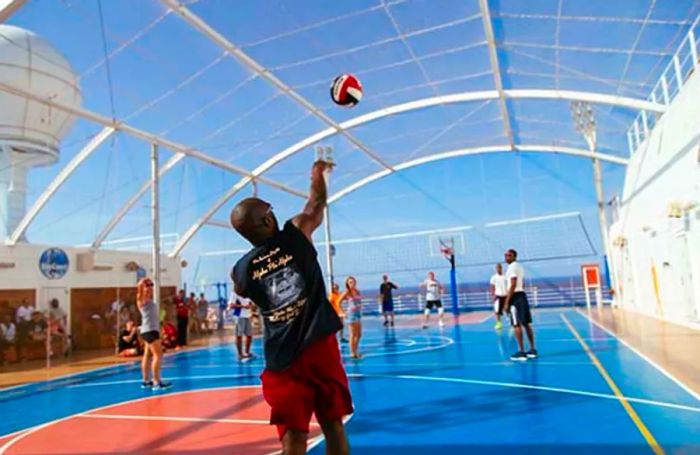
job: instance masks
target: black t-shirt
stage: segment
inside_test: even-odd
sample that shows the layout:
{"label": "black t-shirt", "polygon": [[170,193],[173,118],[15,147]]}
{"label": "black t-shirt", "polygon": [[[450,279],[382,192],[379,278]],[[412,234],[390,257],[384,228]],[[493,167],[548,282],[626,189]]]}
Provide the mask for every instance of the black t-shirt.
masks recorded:
{"label": "black t-shirt", "polygon": [[303,349],[319,339],[337,332],[343,325],[327,299],[326,289],[314,246],[308,239],[290,220],[286,222],[283,229],[259,247],[255,248],[238,261],[232,272],[236,292],[241,296],[250,298],[260,309],[265,321],[265,356],[267,369],[279,371],[287,368]]}
{"label": "black t-shirt", "polygon": [[138,336],[135,334],[130,342],[124,341],[124,337],[131,335],[129,331],[124,328],[120,333],[118,347],[119,352],[128,349],[138,348]]}
{"label": "black t-shirt", "polygon": [[380,286],[380,293],[384,302],[387,302],[392,301],[393,297],[392,294],[392,290],[395,289],[399,289],[391,282],[383,282]]}

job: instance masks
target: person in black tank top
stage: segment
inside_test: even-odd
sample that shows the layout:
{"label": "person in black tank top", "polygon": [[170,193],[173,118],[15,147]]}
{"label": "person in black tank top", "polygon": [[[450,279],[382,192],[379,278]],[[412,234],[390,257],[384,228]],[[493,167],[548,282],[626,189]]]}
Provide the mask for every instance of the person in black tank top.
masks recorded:
{"label": "person in black tank top", "polygon": [[311,414],[315,413],[324,433],[330,453],[344,454],[350,452],[342,421],[343,416],[353,413],[352,401],[335,334],[343,327],[339,317],[328,300],[322,273],[312,241],[312,234],[322,222],[327,194],[324,173],[330,171],[331,164],[318,160],[312,168],[310,196],[302,212],[286,222],[281,230],[270,203],[257,198],[247,198],[236,205],[231,214],[231,223],[235,230],[253,245],[253,249],[237,262],[231,273],[236,293],[255,302],[265,320],[264,331],[265,370],[262,375],[263,394],[271,409],[270,423],[277,425],[284,453],[300,453],[306,449]]}

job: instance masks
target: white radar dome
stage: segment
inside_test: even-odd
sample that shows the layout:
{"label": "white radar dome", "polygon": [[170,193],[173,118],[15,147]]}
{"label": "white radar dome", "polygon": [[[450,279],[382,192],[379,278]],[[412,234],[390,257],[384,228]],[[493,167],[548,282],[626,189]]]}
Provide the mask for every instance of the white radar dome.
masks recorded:
{"label": "white radar dome", "polygon": [[[45,40],[32,32],[17,27],[0,24],[0,84],[13,87],[41,98],[73,107],[79,107],[81,103],[81,96],[78,77],[66,59]],[[55,162],[58,156],[59,142],[71,128],[75,120],[74,116],[41,103],[34,101],[0,90],[0,146],[5,145],[17,151],[34,155],[31,165],[49,164]]]}

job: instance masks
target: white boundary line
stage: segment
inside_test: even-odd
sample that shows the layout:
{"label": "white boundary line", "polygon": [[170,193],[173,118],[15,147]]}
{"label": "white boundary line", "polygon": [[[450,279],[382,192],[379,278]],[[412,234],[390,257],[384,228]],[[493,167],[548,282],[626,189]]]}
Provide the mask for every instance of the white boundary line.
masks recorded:
{"label": "white boundary line", "polygon": [[[435,346],[428,346],[428,347],[410,350],[406,350],[393,352],[371,353],[367,354],[363,354],[363,358],[386,356],[394,356],[424,352],[445,348],[455,343],[453,339],[448,337],[442,336],[430,336],[428,337],[442,339],[445,343]],[[343,356],[344,359],[349,359],[350,357]]]}
{"label": "white boundary line", "polygon": [[[364,374],[359,373],[348,374],[349,377],[358,378],[406,379],[413,380],[433,381],[457,383],[475,385],[482,385],[512,388],[544,391],[591,397],[619,401],[617,396],[608,394],[571,389],[515,383],[481,380],[441,377],[406,375]],[[640,398],[624,397],[627,401],[636,403],[700,413],[700,407],[695,407]]]}
{"label": "white boundary line", "polygon": [[[166,377],[167,380],[196,380],[219,379],[228,379],[255,378],[259,376],[252,374],[233,374],[231,375],[208,375],[190,376]],[[78,388],[102,386],[136,383],[141,383],[143,379],[131,379],[127,380],[100,382],[81,384],[67,386],[66,388]]]}
{"label": "white boundary line", "polygon": [[575,311],[591,323],[611,336],[655,368],[661,373],[689,394],[698,401],[700,402],[700,395],[682,382],[669,372],[647,356],[610,330],[597,321],[587,315],[579,309]]}
{"label": "white boundary line", "polygon": [[482,324],[484,323],[493,317],[494,315],[495,314],[491,313],[489,314],[477,322],[477,324]]}
{"label": "white boundary line", "polygon": [[[97,372],[113,369],[117,370],[121,368],[128,370],[132,368],[136,369],[139,365],[141,360],[137,358],[132,360],[124,361],[115,364],[93,369],[88,369],[81,371],[58,376],[49,379],[32,382],[28,382],[10,387],[0,388],[0,397],[6,392],[18,389],[44,385],[49,386],[53,383],[81,375],[86,375]],[[163,360],[183,354],[195,352],[202,350],[227,346],[225,341],[208,346],[204,346],[172,352],[164,353]],[[163,366],[166,367],[165,363]]]}
{"label": "white boundary line", "polygon": [[[258,419],[238,419],[222,418],[218,419],[212,418],[188,417],[168,416],[139,415],[117,414],[79,414],[74,417],[81,418],[95,419],[132,420],[157,421],[190,422],[217,423],[232,424],[237,424],[270,425],[269,419],[264,420]],[[315,422],[311,422],[309,426],[316,427],[321,426]]]}

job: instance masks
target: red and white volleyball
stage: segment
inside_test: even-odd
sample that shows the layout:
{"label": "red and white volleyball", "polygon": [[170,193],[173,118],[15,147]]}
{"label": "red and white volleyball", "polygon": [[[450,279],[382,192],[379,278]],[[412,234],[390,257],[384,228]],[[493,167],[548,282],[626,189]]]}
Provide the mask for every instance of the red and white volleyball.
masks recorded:
{"label": "red and white volleyball", "polygon": [[353,74],[344,74],[337,77],[331,86],[330,90],[332,99],[336,104],[347,107],[353,107],[361,100],[363,93],[363,89],[359,80]]}

